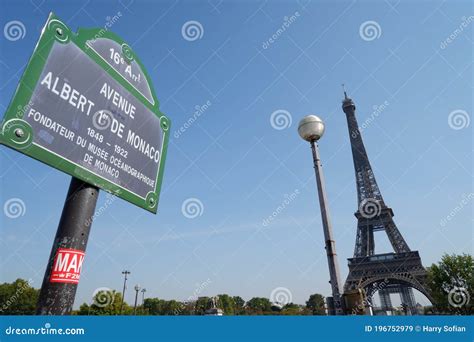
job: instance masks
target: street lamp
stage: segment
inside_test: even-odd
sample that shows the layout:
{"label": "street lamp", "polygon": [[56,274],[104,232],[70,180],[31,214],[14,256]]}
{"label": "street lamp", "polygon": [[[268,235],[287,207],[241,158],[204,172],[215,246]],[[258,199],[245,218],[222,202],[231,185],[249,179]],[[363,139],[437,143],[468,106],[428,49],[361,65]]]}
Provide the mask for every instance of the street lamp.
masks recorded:
{"label": "street lamp", "polygon": [[134,315],[136,315],[137,304],[138,294],[140,290],[140,287],[137,283],[134,288],[136,292],[135,300],[134,309]]}
{"label": "street lamp", "polygon": [[141,290],[142,294],[142,308],[144,305],[144,300],[146,289],[147,288],[144,288]]}
{"label": "street lamp", "polygon": [[317,142],[324,133],[325,127],[323,121],[318,117],[314,115],[308,115],[301,120],[298,127],[298,132],[301,138],[309,142],[311,146],[317,185],[322,220],[325,242],[325,246],[328,262],[334,307],[332,311],[337,315],[343,315],[343,306],[341,297],[339,268],[338,265],[335,244],[332,234],[332,227],[330,219],[324,180]]}
{"label": "street lamp", "polygon": [[120,316],[122,313],[124,302],[125,291],[126,289],[127,275],[131,273],[130,271],[126,270],[122,271],[122,273],[123,275],[124,273],[124,283],[122,295],[122,300],[120,308]]}

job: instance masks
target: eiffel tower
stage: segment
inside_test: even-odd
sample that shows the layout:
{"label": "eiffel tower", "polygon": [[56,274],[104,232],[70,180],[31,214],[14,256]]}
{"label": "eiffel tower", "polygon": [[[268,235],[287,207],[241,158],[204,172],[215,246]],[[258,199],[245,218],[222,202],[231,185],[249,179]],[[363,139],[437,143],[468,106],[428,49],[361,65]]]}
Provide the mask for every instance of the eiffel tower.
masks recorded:
{"label": "eiffel tower", "polygon": [[[421,292],[432,302],[434,302],[426,286],[426,271],[422,264],[418,251],[411,251],[408,245],[392,219],[394,215],[392,209],[386,205],[378,186],[366,152],[355,115],[356,106],[344,89],[344,98],[342,107],[347,119],[354,165],[359,206],[355,214],[358,223],[354,254],[353,258],[348,259],[349,273],[344,286],[344,294],[348,297],[357,293],[362,295],[364,306],[371,306],[373,294],[378,291],[380,298],[382,312],[393,310],[390,294],[395,292],[400,295],[403,308],[407,314],[416,314],[416,304],[413,293],[413,288]],[[375,231],[385,231],[392,246],[393,252],[381,254],[375,254],[375,244],[374,235]],[[361,304],[360,301],[358,313],[362,312]]]}

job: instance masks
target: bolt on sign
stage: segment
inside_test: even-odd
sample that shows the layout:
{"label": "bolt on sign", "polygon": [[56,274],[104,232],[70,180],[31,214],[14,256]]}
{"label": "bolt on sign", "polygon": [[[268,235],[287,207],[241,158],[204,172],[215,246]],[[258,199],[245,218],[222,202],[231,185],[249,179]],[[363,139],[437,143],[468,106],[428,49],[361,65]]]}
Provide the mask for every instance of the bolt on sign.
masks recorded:
{"label": "bolt on sign", "polygon": [[104,29],[80,29],[75,34],[61,21],[51,13],[1,124],[0,144],[1,143],[84,181],[92,184],[149,211],[156,213],[163,174],[169,135],[170,121],[159,109],[159,104],[154,92],[151,81],[142,64],[128,45],[113,33]]}

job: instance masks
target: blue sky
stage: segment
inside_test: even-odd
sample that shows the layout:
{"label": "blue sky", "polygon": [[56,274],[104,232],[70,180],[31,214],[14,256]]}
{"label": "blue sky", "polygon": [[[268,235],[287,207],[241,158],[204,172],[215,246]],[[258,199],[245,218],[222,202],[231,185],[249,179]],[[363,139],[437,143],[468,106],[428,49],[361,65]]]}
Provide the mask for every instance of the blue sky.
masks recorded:
{"label": "blue sky", "polygon": [[[108,207],[94,222],[75,303],[90,302],[93,291],[101,286],[121,290],[123,269],[132,270],[126,300],[133,302],[132,286],[138,283],[147,288],[146,296],[186,300],[200,287],[200,295],[227,293],[249,299],[254,296],[269,297],[274,288],[283,287],[290,290],[293,302],[304,303],[311,293],[330,294],[320,215],[309,146],[296,133],[298,121],[306,114],[317,114],[326,122],[326,131],[320,145],[341,272],[344,280],[347,274],[346,259],[352,256],[355,238],[357,202],[353,167],[345,116],[341,109],[342,82],[357,105],[357,115],[369,156],[386,203],[395,210],[395,221],[412,250],[419,250],[425,266],[439,260],[443,253],[472,253],[472,66],[472,6],[468,1],[434,2],[408,1],[139,1],[99,2],[85,1],[1,1],[0,27],[16,19],[24,25],[24,36],[13,40],[4,33],[0,38],[0,110],[5,111],[50,11],[54,12],[75,31],[80,27],[103,27],[112,16],[122,13],[110,30],[127,40],[150,73],[162,110],[172,121],[172,134],[193,116],[196,106],[209,106],[179,137],[171,136],[159,208],[156,216],[117,198],[108,205],[103,191],[97,205]],[[0,151],[1,204],[18,197],[24,204],[22,215],[16,218],[1,215],[0,251],[0,282],[31,278],[35,287],[40,285],[71,177],[3,146]],[[200,215],[191,219],[182,214],[182,204],[191,197],[202,202]],[[198,21],[202,28],[200,39],[183,39],[182,26],[189,21]],[[265,228],[261,223],[286,201],[287,196],[294,198]],[[377,252],[391,251],[382,233],[377,233]],[[374,37],[360,29],[368,20],[376,23]],[[270,118],[275,111],[289,119],[278,127]],[[292,21],[284,32],[276,33],[286,20]]]}

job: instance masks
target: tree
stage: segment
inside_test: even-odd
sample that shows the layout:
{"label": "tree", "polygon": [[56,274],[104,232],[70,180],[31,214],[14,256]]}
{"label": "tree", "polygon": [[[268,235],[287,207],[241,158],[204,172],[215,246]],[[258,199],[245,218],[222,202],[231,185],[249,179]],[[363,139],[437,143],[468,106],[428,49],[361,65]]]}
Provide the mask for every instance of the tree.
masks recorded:
{"label": "tree", "polygon": [[179,302],[175,300],[168,300],[170,301],[165,301],[164,306],[164,315],[177,315],[181,314],[182,307],[182,303]]}
{"label": "tree", "polygon": [[[119,315],[122,302],[122,297],[120,293],[114,290],[104,290],[99,292],[94,296],[92,304],[83,303],[80,307],[77,313],[79,315]],[[132,314],[133,310],[128,304],[124,303],[122,313],[124,315]]]}
{"label": "tree", "polygon": [[246,303],[247,312],[250,314],[255,314],[260,315],[266,313],[268,313],[267,314],[271,312],[271,303],[268,298],[259,297],[255,297],[251,299]]}
{"label": "tree", "polygon": [[212,302],[211,298],[207,297],[200,297],[196,300],[195,305],[195,311],[194,309],[195,315],[204,315],[205,311],[211,308],[212,306]]}
{"label": "tree", "polygon": [[223,310],[225,315],[234,315],[235,313],[235,303],[233,298],[226,294],[222,294],[218,295],[218,301],[217,306],[221,309]]}
{"label": "tree", "polygon": [[32,288],[27,280],[18,279],[11,283],[6,283],[0,284],[0,315],[33,315],[35,312],[39,294],[39,290]]}
{"label": "tree", "polygon": [[306,307],[310,310],[313,315],[325,315],[325,301],[324,297],[320,294],[312,294],[306,302]]}
{"label": "tree", "polygon": [[234,307],[235,313],[236,315],[240,315],[245,314],[245,301],[239,296],[233,296],[232,298],[234,302]]}
{"label": "tree", "polygon": [[434,304],[435,308],[442,313],[452,313],[468,315],[473,313],[473,307],[472,300],[474,300],[474,261],[472,256],[467,254],[459,255],[447,255],[446,253],[438,264],[434,264],[428,268],[428,285],[435,303]]}

